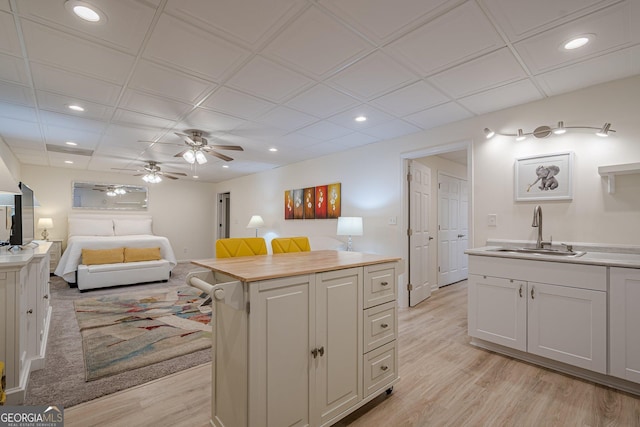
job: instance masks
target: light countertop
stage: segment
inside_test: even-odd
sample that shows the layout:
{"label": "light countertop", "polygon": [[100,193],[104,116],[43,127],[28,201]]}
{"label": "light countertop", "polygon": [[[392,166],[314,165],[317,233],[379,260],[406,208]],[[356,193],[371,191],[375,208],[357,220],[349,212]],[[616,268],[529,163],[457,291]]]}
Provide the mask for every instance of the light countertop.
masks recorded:
{"label": "light countertop", "polygon": [[7,246],[0,248],[0,268],[7,267],[21,266],[27,264],[31,259],[45,256],[51,246],[51,242],[47,241],[34,241],[38,244],[36,245],[32,243],[21,249],[8,250],[10,246]]}
{"label": "light countertop", "polygon": [[574,248],[574,251],[582,251],[587,252],[583,255],[578,257],[569,257],[532,253],[499,252],[495,251],[496,249],[522,247],[513,245],[494,245],[470,249],[464,252],[469,255],[487,256],[503,258],[522,259],[573,264],[579,264],[596,265],[612,267],[640,268],[640,253],[627,253],[608,251],[612,248],[599,247],[595,250],[591,250],[587,247]]}

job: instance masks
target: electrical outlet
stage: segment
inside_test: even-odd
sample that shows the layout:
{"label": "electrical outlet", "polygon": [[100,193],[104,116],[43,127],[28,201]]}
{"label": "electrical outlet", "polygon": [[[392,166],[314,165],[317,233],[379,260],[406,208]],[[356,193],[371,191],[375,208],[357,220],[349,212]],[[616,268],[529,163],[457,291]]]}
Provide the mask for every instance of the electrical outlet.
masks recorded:
{"label": "electrical outlet", "polygon": [[491,226],[496,227],[497,225],[497,214],[489,214],[488,217],[488,226]]}
{"label": "electrical outlet", "polygon": [[390,217],[388,221],[388,224],[391,225],[397,225],[397,217],[393,216],[395,217]]}

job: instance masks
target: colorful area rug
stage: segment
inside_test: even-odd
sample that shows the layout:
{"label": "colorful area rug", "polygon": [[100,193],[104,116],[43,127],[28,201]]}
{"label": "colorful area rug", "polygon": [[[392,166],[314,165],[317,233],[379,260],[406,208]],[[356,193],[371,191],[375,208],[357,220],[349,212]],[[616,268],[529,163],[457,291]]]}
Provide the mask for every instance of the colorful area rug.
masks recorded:
{"label": "colorful area rug", "polygon": [[85,367],[85,380],[89,381],[141,367],[211,347],[211,314],[198,307],[206,296],[196,289],[187,287],[148,296],[128,295],[124,296],[110,295],[74,301],[76,315],[82,338]]}

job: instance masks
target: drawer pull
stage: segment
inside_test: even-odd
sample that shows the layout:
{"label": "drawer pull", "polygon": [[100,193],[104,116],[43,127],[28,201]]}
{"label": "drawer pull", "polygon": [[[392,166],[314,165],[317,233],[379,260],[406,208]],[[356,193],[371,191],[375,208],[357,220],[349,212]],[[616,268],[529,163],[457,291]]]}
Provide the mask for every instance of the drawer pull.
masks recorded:
{"label": "drawer pull", "polygon": [[44,299],[48,299],[49,297],[49,295],[47,294],[43,296]]}
{"label": "drawer pull", "polygon": [[532,286],[531,291],[531,298],[532,300],[536,298],[535,297],[534,289]]}
{"label": "drawer pull", "polygon": [[382,287],[383,286],[387,286],[389,283],[385,281],[384,281],[380,283]]}
{"label": "drawer pull", "polygon": [[319,349],[315,348],[311,351],[312,356],[313,354],[314,359],[317,358],[318,354],[318,350]]}
{"label": "drawer pull", "polygon": [[387,371],[388,370],[388,366],[384,365],[383,365],[379,368],[383,371]]}
{"label": "drawer pull", "polygon": [[319,356],[323,356],[325,351],[323,346],[321,346],[318,350],[318,352]]}
{"label": "drawer pull", "polygon": [[387,328],[389,325],[387,323],[384,323],[380,324],[381,328]]}
{"label": "drawer pull", "polygon": [[523,285],[521,284],[519,288],[519,297],[522,298],[523,296]]}
{"label": "drawer pull", "polygon": [[33,314],[33,309],[29,309],[28,311],[27,309],[27,314]]}

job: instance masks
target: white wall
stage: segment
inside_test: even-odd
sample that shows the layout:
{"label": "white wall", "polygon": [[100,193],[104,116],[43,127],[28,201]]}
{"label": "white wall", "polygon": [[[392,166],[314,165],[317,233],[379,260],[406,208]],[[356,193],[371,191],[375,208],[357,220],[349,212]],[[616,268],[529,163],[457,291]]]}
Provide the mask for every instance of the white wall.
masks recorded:
{"label": "white wall", "polygon": [[[149,189],[149,209],[138,213],[153,216],[153,229],[155,234],[165,236],[169,239],[178,260],[212,258],[215,239],[214,230],[214,205],[215,195],[212,184],[183,180],[172,181],[166,179],[158,184],[145,184],[140,178],[122,174],[89,172],[80,170],[23,165],[21,179],[33,189],[41,207],[36,209],[36,217],[52,217],[55,226],[50,232],[50,239],[66,239],[67,231],[67,216],[71,213],[111,213],[115,216],[120,215],[136,215],[136,211],[115,211],[72,209],[72,181],[119,184],[147,185]],[[40,235],[41,230],[36,230],[36,236]]]}

